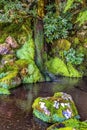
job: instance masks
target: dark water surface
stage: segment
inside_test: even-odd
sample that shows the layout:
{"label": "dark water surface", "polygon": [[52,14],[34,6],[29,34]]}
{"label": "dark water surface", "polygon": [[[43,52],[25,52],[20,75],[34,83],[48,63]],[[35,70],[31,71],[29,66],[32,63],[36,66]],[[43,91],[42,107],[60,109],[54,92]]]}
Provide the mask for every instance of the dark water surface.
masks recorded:
{"label": "dark water surface", "polygon": [[79,79],[73,78],[59,78],[58,81],[59,82],[36,83],[38,84],[25,84],[20,86],[20,87],[10,91],[12,91],[12,94],[9,96],[0,96],[0,130],[46,130],[47,126],[49,126],[49,124],[44,123],[37,119],[38,118],[33,117],[32,110],[32,104],[35,98],[36,98],[39,96],[43,97],[48,96],[54,96],[52,95],[56,92],[62,91],[72,95],[73,99],[74,100],[77,107],[79,113],[81,117],[81,120],[87,120],[87,78]]}

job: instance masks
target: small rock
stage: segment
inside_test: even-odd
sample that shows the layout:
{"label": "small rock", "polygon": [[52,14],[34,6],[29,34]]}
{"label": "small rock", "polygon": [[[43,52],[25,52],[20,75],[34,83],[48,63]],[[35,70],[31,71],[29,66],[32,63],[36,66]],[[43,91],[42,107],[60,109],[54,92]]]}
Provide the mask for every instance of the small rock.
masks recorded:
{"label": "small rock", "polygon": [[7,37],[5,42],[11,46],[11,47],[15,49],[18,48],[18,45],[15,39],[10,36]]}
{"label": "small rock", "polygon": [[2,55],[9,54],[11,49],[9,44],[3,43],[4,44],[0,44],[0,54]]}

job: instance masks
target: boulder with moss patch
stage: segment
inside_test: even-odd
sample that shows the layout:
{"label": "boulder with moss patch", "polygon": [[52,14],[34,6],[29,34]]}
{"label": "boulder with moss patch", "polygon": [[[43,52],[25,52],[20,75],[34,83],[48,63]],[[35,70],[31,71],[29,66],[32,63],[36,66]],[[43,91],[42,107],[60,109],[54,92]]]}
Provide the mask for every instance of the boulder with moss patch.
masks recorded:
{"label": "boulder with moss patch", "polygon": [[71,44],[68,40],[64,39],[61,39],[54,42],[54,49],[55,47],[59,50],[69,50],[71,46]]}
{"label": "boulder with moss patch", "polygon": [[41,75],[40,71],[37,67],[33,61],[28,65],[27,74],[28,72],[27,77],[26,75],[23,79],[23,83],[34,83],[39,82],[44,80],[43,76]]}
{"label": "boulder with moss patch", "polygon": [[[64,61],[57,57],[54,58],[51,58],[50,60],[46,62],[46,66],[49,72],[53,73],[54,75],[58,75],[70,77],[82,77],[82,75],[71,65],[73,64],[69,64],[67,65],[63,62]],[[72,72],[72,70],[73,70],[73,71]]]}
{"label": "boulder with moss patch", "polygon": [[68,94],[61,92],[57,92],[59,93],[55,93],[53,97],[38,97],[34,102],[32,106],[33,110],[33,114],[38,118],[46,122],[53,123],[59,122],[63,122],[65,120],[72,118],[79,118],[79,116],[75,105],[73,101],[71,96]]}
{"label": "boulder with moss patch", "polygon": [[19,85],[20,85],[21,81],[20,77],[18,75],[18,71],[16,70],[12,70],[14,71],[9,71],[5,73],[1,73],[0,76],[1,76],[0,79],[0,87],[3,88],[10,89],[15,87]]}

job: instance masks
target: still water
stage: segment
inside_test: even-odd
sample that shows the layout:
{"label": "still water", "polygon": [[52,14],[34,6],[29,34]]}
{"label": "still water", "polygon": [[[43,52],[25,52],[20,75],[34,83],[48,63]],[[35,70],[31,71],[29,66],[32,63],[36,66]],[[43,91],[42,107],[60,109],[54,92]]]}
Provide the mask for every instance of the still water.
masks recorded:
{"label": "still water", "polygon": [[72,95],[74,101],[77,107],[79,113],[81,117],[81,120],[87,120],[87,78],[80,79],[74,78],[59,78],[57,82],[51,82],[32,84],[24,84],[15,89],[11,90],[12,94],[9,96],[0,96],[0,130],[46,130],[46,128],[51,124],[49,124],[42,122],[33,116],[32,111],[32,104],[35,98],[39,97],[39,96],[43,97],[48,96],[53,96],[54,93],[60,91],[65,92]]}

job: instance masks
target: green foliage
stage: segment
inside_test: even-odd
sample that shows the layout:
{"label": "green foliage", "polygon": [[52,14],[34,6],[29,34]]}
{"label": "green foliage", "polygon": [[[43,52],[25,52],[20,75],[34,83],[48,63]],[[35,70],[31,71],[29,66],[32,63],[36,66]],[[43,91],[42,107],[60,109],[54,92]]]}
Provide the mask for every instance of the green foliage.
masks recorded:
{"label": "green foliage", "polygon": [[[72,110],[72,114],[70,118],[77,118],[78,114],[77,110],[74,103],[72,99],[69,98],[71,98],[68,94],[67,96],[63,93],[61,92],[59,92],[53,95],[55,96],[52,97],[44,97],[46,98],[40,97],[36,99],[35,100],[32,106],[33,110],[34,113],[36,117],[46,122],[52,123],[59,122],[63,122],[63,121],[68,119],[64,116],[63,111],[66,111],[68,108],[71,112]],[[58,104],[57,108],[56,106],[57,104],[54,103],[57,101],[59,102],[57,102]],[[64,105],[67,104],[69,105]],[[63,107],[62,105],[63,103]]]}
{"label": "green foliage", "polygon": [[17,70],[20,70],[24,68],[28,67],[29,62],[27,60],[23,59],[20,59],[15,61],[15,65],[13,66],[17,66],[15,67],[19,69]]}
{"label": "green foliage", "polygon": [[80,72],[76,69],[75,68],[71,63],[67,63],[67,68],[69,72],[69,77],[82,77],[82,73]]}
{"label": "green foliage", "polygon": [[82,0],[67,0],[67,1],[64,11],[65,12],[72,8],[72,7],[74,3],[74,2],[78,2],[82,3],[84,1]]}
{"label": "green foliage", "polygon": [[65,12],[70,9],[74,1],[75,0],[68,0],[64,11]]}
{"label": "green foliage", "polygon": [[[87,8],[83,7],[81,9],[79,12],[77,16],[76,22],[78,22],[79,23],[79,25],[81,25],[84,24],[87,21]],[[65,7],[64,12],[66,12],[69,11],[70,9],[73,9],[74,6],[75,5],[75,3],[84,4],[84,1],[83,0],[67,0],[67,2]],[[76,7],[78,4],[76,4]],[[73,11],[72,14],[73,14]],[[86,4],[86,3],[85,3]],[[86,6],[86,5],[85,5]]]}
{"label": "green foliage", "polygon": [[[2,9],[2,12],[0,14],[0,21],[5,22],[13,22],[11,21],[16,19],[14,18],[18,19],[21,18],[20,19],[21,21],[22,17],[20,18],[20,14],[21,11],[23,14],[24,10],[24,7],[23,9],[21,1],[16,0],[15,2],[8,0],[9,1],[5,0],[1,0],[3,1],[0,1],[0,5]],[[20,11],[19,13],[18,15],[18,11]]]}
{"label": "green foliage", "polygon": [[65,18],[61,16],[59,16],[55,13],[50,12],[46,14],[43,21],[44,21],[44,33],[46,37],[46,40],[48,43],[52,43],[54,39],[55,40],[56,40],[60,38],[66,38],[68,36],[69,32],[70,29],[71,31],[72,27],[72,23],[70,22],[70,18],[68,17],[67,19],[65,16]]}
{"label": "green foliage", "polygon": [[0,82],[0,86],[3,88],[8,89],[9,87],[9,85],[3,82]]}
{"label": "green foliage", "polygon": [[[0,85],[3,88],[9,89],[15,87],[20,84],[20,81],[16,80],[17,78],[18,71],[17,70],[15,70],[12,72],[9,71],[8,75],[4,76],[3,78],[0,79]],[[17,82],[16,82],[17,81]]]}
{"label": "green foliage", "polygon": [[23,20],[24,19],[28,17],[30,16],[28,15],[34,15],[34,17],[36,13],[34,13],[35,11],[35,7],[34,10],[31,10],[29,7],[30,4],[31,6],[32,1],[28,1],[16,0],[15,1],[9,0],[0,0],[0,10],[1,8],[0,15],[0,22],[6,23],[9,22],[13,22],[13,21],[17,23],[18,22],[22,22]]}
{"label": "green foliage", "polygon": [[31,36],[28,38],[28,42],[27,40],[26,43],[22,46],[23,47],[16,51],[18,52],[16,54],[18,58],[23,59],[30,61],[30,60],[34,60],[35,52],[34,48],[35,48],[33,40]]}
{"label": "green foliage", "polygon": [[0,94],[4,94],[9,95],[10,93],[10,91],[9,90],[4,88],[0,88]]}
{"label": "green foliage", "polygon": [[62,60],[57,57],[53,58],[50,59],[50,60],[46,62],[46,66],[49,72],[54,73],[52,74],[58,75],[70,77],[82,77],[82,75],[71,65],[73,64],[67,64],[67,65],[62,61],[64,60]]}
{"label": "green foliage", "polygon": [[84,54],[79,52],[72,48],[71,47],[68,51],[64,51],[64,55],[67,62],[71,62],[70,63],[75,65],[79,65],[83,62],[84,56]]}
{"label": "green foliage", "polygon": [[9,72],[5,73],[3,72],[1,73],[0,74],[0,79],[7,75],[8,73]]}
{"label": "green foliage", "polygon": [[51,126],[46,129],[48,130],[68,130],[69,127],[73,129],[70,129],[69,130],[74,130],[74,129],[77,130],[86,130],[87,126],[87,122],[84,121],[82,122],[76,119],[70,119],[68,120],[67,120],[63,122],[62,121],[63,128],[62,126],[61,128],[59,123],[54,124]]}
{"label": "green foliage", "polygon": [[31,61],[29,65],[28,66],[28,75],[23,78],[23,83],[35,83],[42,80],[42,76],[39,70],[35,64],[35,63]]}
{"label": "green foliage", "polygon": [[87,21],[87,8],[85,11],[81,11],[78,16],[77,19],[78,20],[75,22],[79,22],[81,26],[83,24],[85,24],[83,23]]}
{"label": "green foliage", "polygon": [[67,67],[62,60],[56,57],[52,59],[50,59],[50,60],[46,62],[46,64],[48,71],[56,75],[59,75],[57,74],[64,76],[68,76],[69,74]]}

